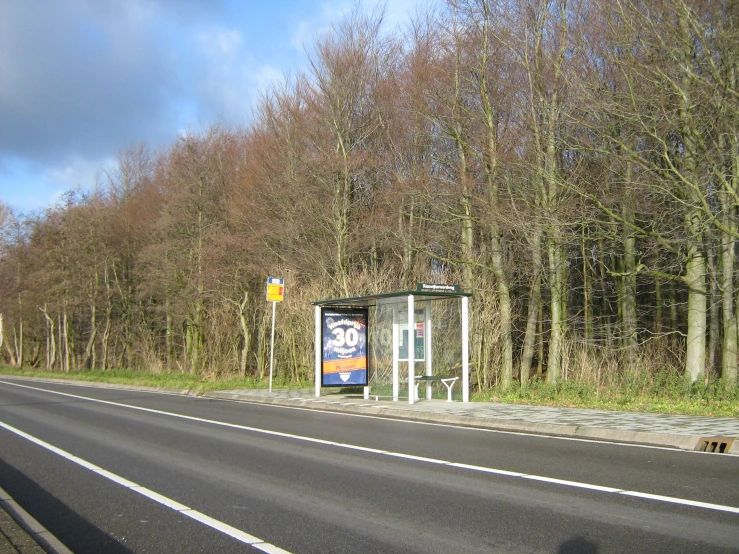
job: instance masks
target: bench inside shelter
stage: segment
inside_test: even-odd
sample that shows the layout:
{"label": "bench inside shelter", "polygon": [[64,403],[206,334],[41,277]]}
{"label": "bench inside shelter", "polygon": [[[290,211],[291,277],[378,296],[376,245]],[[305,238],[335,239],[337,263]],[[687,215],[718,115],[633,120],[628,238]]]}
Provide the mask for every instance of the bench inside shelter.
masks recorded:
{"label": "bench inside shelter", "polygon": [[459,377],[447,376],[423,375],[415,376],[415,390],[416,400],[420,400],[419,389],[420,382],[426,382],[428,387],[434,382],[441,382],[446,386],[448,394],[448,402],[452,402],[452,390],[455,384],[459,379]]}

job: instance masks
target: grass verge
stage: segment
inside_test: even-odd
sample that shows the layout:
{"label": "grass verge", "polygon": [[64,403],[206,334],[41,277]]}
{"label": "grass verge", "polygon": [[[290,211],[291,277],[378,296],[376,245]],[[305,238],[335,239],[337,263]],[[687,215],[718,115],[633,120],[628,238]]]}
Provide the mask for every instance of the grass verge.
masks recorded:
{"label": "grass verge", "polygon": [[722,381],[718,380],[707,384],[702,382],[691,383],[677,372],[667,372],[618,378],[608,385],[596,385],[572,380],[555,385],[534,379],[527,387],[514,386],[506,390],[498,388],[472,394],[474,400],[518,404],[555,406],[638,412],[725,417],[739,417],[739,387],[727,390]]}
{"label": "grass verge", "polygon": [[[739,417],[739,387],[728,390],[720,380],[709,383],[690,383],[676,372],[665,371],[648,375],[622,377],[605,386],[571,380],[555,385],[535,379],[525,387],[514,386],[506,390],[496,388],[471,394],[471,401],[584,408],[637,412],[730,417]],[[167,389],[200,391],[268,388],[267,380],[228,378],[180,373],[159,373],[119,370],[72,372],[67,373],[17,369],[0,365],[0,374],[9,375],[152,387]],[[272,385],[277,388],[313,388],[313,382],[288,383],[275,380]],[[446,398],[446,390],[433,392],[435,398]],[[454,394],[456,401],[462,397],[457,387]],[[362,389],[350,390],[361,395]]]}
{"label": "grass verge", "polygon": [[[35,377],[53,379],[152,387],[166,389],[201,391],[219,390],[268,388],[268,380],[243,379],[231,377],[227,379],[200,375],[192,375],[184,373],[158,373],[128,370],[94,370],[78,372],[55,372],[32,370],[21,370],[0,365],[0,375],[9,375],[23,377]],[[282,388],[289,387],[312,387],[312,383],[305,383],[298,385],[285,383],[275,380],[272,386]]]}

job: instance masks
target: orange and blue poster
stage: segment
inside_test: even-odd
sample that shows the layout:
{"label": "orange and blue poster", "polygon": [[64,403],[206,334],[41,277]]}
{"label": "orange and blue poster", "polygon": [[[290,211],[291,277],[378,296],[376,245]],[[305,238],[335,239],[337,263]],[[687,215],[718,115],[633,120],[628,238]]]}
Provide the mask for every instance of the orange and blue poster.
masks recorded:
{"label": "orange and blue poster", "polygon": [[368,310],[364,308],[324,308],[322,312],[322,386],[326,387],[337,386],[368,386],[367,342]]}

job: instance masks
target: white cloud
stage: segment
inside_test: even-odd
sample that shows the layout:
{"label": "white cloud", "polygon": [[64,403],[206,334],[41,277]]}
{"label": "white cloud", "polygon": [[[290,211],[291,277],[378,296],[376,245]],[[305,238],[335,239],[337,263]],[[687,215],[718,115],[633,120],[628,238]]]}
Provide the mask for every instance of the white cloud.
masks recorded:
{"label": "white cloud", "polygon": [[[0,0],[0,171],[0,197],[16,209],[34,210],[54,202],[65,190],[94,187],[97,173],[113,165],[115,155],[127,146],[145,140],[153,149],[171,142],[179,134],[200,129],[216,121],[236,126],[247,122],[259,94],[284,81],[284,75],[308,69],[304,52],[352,10],[355,0],[280,0],[274,6],[255,2],[235,2],[228,0]],[[388,0],[386,29],[404,21],[417,0]],[[364,9],[371,11],[382,0],[365,0]]]}
{"label": "white cloud", "polygon": [[240,32],[234,29],[225,27],[213,27],[198,31],[195,37],[193,68],[195,75],[194,92],[197,98],[199,123],[207,124],[218,119],[231,123],[243,123],[255,93],[254,89],[253,76],[255,72],[253,55],[248,50]]}
{"label": "white cloud", "polygon": [[18,212],[38,211],[57,203],[66,192],[73,190],[91,191],[98,184],[103,185],[108,183],[104,171],[111,171],[115,165],[115,159],[107,157],[98,159],[75,158],[68,163],[40,169],[21,159],[17,159],[7,162],[0,177],[0,199]]}
{"label": "white cloud", "polygon": [[298,23],[292,35],[291,43],[293,47],[301,51],[308,49],[316,40],[330,31],[332,24],[340,20],[348,14],[351,9],[352,4],[349,2],[325,2],[321,4],[321,9],[312,17],[303,20]]}
{"label": "white cloud", "polygon": [[264,65],[259,68],[253,76],[253,79],[257,89],[260,92],[265,92],[273,86],[285,81],[285,73],[275,66]]}
{"label": "white cloud", "polygon": [[202,32],[198,35],[198,40],[201,46],[202,51],[208,56],[214,59],[218,59],[224,57],[231,60],[238,54],[243,42],[241,34],[238,30],[220,27],[216,27]]}
{"label": "white cloud", "polygon": [[[428,2],[421,0],[393,0],[386,3],[385,24],[387,28],[391,29],[400,28],[410,23],[415,14],[417,9],[422,5],[427,5]],[[381,0],[376,0],[374,3],[368,2],[368,6],[377,7],[381,2]]]}
{"label": "white cloud", "polygon": [[49,182],[53,183],[63,190],[70,190],[79,187],[87,190],[91,189],[96,185],[106,185],[108,180],[106,174],[112,172],[116,166],[117,160],[112,157],[105,157],[93,160],[89,159],[76,157],[66,164],[50,168],[43,172],[44,178]]}
{"label": "white cloud", "polygon": [[[330,31],[332,25],[340,21],[352,12],[354,2],[349,1],[322,2],[320,11],[314,16],[303,20],[298,23],[292,35],[291,44],[297,49],[302,50],[309,49],[316,40]],[[384,7],[384,29],[391,32],[410,23],[419,6],[429,4],[428,0],[366,0],[361,4],[365,13],[371,13]]]}
{"label": "white cloud", "polygon": [[24,156],[34,163],[58,164],[72,155],[97,157],[120,144],[144,139],[163,140],[168,122],[160,116],[168,98],[181,93],[178,75],[167,66],[168,47],[162,43],[152,22],[155,14],[138,12],[137,3],[107,3],[73,1],[66,3],[39,2],[9,2],[6,17],[13,22],[2,26],[8,33],[0,33],[0,51],[6,52],[9,63],[3,63],[1,76],[0,115],[4,125],[0,137],[0,156]]}

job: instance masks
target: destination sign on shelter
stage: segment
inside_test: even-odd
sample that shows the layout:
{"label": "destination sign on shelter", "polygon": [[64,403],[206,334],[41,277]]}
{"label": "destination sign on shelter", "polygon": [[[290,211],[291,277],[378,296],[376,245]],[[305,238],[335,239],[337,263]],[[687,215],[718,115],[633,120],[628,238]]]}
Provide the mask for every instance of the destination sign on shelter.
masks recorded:
{"label": "destination sign on shelter", "polygon": [[439,292],[460,293],[461,289],[460,285],[456,284],[449,285],[445,284],[439,284],[417,283],[417,291],[422,292]]}

